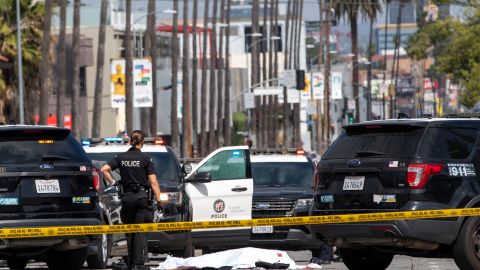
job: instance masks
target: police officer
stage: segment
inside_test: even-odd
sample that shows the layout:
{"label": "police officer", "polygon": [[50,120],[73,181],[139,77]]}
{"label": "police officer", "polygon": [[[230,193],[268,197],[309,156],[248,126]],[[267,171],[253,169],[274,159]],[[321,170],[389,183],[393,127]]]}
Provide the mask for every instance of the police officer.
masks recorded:
{"label": "police officer", "polygon": [[[136,130],[131,133],[129,143],[131,147],[127,152],[119,154],[102,167],[101,171],[107,181],[111,184],[115,183],[110,171],[120,168],[121,183],[124,193],[122,200],[121,218],[124,224],[128,224],[149,223],[153,221],[153,210],[149,202],[149,190],[151,187],[159,206],[160,204],[160,188],[155,173],[154,164],[149,156],[141,152],[144,142],[144,134],[141,130]],[[145,248],[147,245],[146,233],[136,233],[134,234],[127,234],[128,258],[128,269],[150,269],[144,265],[145,253]]]}

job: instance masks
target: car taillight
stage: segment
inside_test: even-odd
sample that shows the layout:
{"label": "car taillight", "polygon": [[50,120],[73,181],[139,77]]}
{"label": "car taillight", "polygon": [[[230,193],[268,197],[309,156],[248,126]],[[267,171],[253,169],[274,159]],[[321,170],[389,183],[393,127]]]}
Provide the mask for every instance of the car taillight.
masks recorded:
{"label": "car taillight", "polygon": [[407,181],[409,185],[412,189],[423,189],[426,184],[428,180],[431,175],[439,174],[445,166],[441,164],[409,164],[407,171]]}
{"label": "car taillight", "polygon": [[93,169],[92,172],[92,177],[93,175],[92,181],[92,185],[93,187],[97,192],[100,188],[100,178],[99,173],[97,169]]}
{"label": "car taillight", "polygon": [[157,145],[165,145],[165,140],[161,137],[156,137],[154,140],[154,144]]}
{"label": "car taillight", "polygon": [[296,151],[296,155],[305,155],[305,152],[303,148],[297,148]]}

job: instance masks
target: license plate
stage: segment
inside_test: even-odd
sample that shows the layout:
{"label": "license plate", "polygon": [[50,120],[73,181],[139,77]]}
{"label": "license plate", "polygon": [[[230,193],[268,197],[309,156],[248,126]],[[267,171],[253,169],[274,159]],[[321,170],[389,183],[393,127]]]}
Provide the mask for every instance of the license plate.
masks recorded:
{"label": "license plate", "polygon": [[37,193],[45,194],[56,193],[60,193],[60,189],[59,182],[57,179],[52,179],[48,180],[35,180],[35,184]]}
{"label": "license plate", "polygon": [[365,178],[364,176],[346,176],[344,180],[343,189],[344,190],[363,190],[364,186],[364,182]]}
{"label": "license plate", "polygon": [[273,233],[273,226],[254,226],[256,227],[252,227],[252,233],[256,234],[260,234]]}

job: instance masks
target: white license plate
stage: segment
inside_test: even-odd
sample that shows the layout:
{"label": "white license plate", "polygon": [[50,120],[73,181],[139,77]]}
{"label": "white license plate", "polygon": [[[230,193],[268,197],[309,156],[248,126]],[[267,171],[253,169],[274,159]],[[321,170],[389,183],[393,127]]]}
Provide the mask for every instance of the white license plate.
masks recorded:
{"label": "white license plate", "polygon": [[364,186],[365,177],[363,176],[346,176],[344,180],[343,189],[344,190],[363,190]]}
{"label": "white license plate", "polygon": [[254,226],[256,227],[252,227],[252,233],[256,234],[260,234],[273,233],[273,226]]}
{"label": "white license plate", "polygon": [[37,193],[47,194],[54,193],[60,193],[60,188],[59,181],[56,179],[52,179],[48,180],[35,180],[35,184]]}

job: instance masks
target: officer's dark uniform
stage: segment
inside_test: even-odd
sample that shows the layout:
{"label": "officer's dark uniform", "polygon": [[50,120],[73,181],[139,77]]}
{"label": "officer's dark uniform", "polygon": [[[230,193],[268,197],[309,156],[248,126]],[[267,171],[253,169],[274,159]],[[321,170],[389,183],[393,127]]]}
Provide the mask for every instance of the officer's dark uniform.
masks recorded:
{"label": "officer's dark uniform", "polygon": [[[153,215],[152,210],[149,206],[149,191],[150,187],[148,179],[148,175],[155,174],[154,164],[149,156],[143,153],[137,147],[131,147],[127,152],[119,154],[108,163],[112,170],[120,169],[121,182],[124,192],[122,199],[121,220],[126,224],[149,223],[153,221]],[[134,234],[127,234],[129,261],[129,266],[138,265],[144,265],[145,248],[147,245],[146,233],[136,233]]]}

